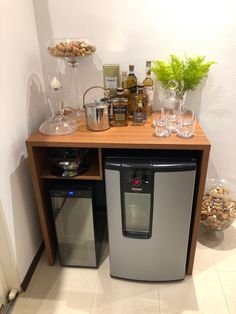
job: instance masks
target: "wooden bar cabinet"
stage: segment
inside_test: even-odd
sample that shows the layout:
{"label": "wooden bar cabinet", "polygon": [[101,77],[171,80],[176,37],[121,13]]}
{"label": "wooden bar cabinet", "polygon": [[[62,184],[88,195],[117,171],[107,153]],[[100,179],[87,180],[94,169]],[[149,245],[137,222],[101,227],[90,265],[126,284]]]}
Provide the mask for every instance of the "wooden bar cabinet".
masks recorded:
{"label": "wooden bar cabinet", "polygon": [[53,148],[63,147],[64,148],[90,148],[85,160],[90,166],[88,171],[77,177],[74,177],[69,180],[104,180],[103,171],[103,158],[107,151],[112,150],[135,150],[137,157],[143,150],[149,150],[151,154],[158,156],[158,152],[162,151],[175,152],[180,152],[183,154],[191,152],[198,159],[198,164],[197,177],[195,191],[195,200],[193,207],[189,238],[188,253],[186,269],[186,274],[191,275],[193,267],[196,244],[200,222],[201,204],[203,196],[210,149],[210,144],[200,125],[196,124],[196,129],[195,136],[189,139],[183,139],[174,134],[169,137],[163,138],[155,137],[154,130],[149,122],[143,126],[113,127],[105,131],[99,132],[95,132],[87,130],[84,120],[81,120],[78,131],[70,135],[62,136],[48,136],[38,133],[34,134],[26,141],[33,184],[39,217],[49,265],[54,265],[56,256],[56,242],[46,198],[46,192],[45,188],[47,180],[59,180],[49,172],[49,155]]}

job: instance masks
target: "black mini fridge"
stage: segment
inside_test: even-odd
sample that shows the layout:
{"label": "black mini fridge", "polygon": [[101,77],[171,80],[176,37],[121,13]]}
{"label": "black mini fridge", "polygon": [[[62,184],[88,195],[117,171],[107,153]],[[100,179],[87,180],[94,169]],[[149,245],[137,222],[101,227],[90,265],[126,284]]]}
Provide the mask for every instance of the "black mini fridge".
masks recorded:
{"label": "black mini fridge", "polygon": [[107,157],[105,163],[105,173],[107,208],[110,269],[111,276],[128,279],[147,281],[166,281],[183,279],[185,275],[190,227],[197,165],[195,160],[173,159],[164,158],[160,159],[145,158],[141,159],[136,157],[126,158]]}
{"label": "black mini fridge", "polygon": [[76,185],[65,184],[61,184],[50,188],[49,192],[54,221],[60,261],[63,266],[94,267],[98,267],[102,245],[104,230],[106,222],[106,213],[98,207],[96,203],[95,192],[96,190],[94,185],[83,184],[82,182]]}

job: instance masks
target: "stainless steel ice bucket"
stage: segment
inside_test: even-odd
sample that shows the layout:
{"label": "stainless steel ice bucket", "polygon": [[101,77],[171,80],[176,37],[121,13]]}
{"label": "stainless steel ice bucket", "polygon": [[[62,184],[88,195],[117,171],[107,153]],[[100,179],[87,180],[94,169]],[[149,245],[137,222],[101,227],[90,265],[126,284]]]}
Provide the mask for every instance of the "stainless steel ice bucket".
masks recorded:
{"label": "stainless steel ice bucket", "polygon": [[106,130],[110,128],[110,108],[111,106],[108,100],[98,101],[93,102],[95,103],[85,103],[85,96],[89,90],[93,89],[94,88],[101,88],[105,90],[107,93],[107,90],[102,87],[98,86],[96,86],[89,88],[84,94],[83,99],[83,103],[85,110],[86,125],[89,130],[96,131],[102,131]]}

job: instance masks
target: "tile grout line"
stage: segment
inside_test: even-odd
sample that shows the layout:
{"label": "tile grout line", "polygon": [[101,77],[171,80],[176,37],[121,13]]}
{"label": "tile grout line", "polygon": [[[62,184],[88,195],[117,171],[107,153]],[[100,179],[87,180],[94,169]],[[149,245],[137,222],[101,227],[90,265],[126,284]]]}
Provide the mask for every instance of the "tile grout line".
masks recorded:
{"label": "tile grout line", "polygon": [[220,279],[219,272],[216,268],[216,270],[217,276],[219,281],[222,292],[225,300],[228,311],[229,314],[230,314],[230,311],[226,296],[225,291],[224,291],[222,283]]}
{"label": "tile grout line", "polygon": [[214,256],[211,249],[208,248],[210,254],[213,264],[215,270],[217,270],[216,266],[216,262],[214,258]]}
{"label": "tile grout line", "polygon": [[157,284],[158,294],[158,304],[159,314],[161,314],[161,308],[160,295],[160,290],[158,285]]}
{"label": "tile grout line", "polygon": [[98,272],[97,270],[96,277],[96,278],[94,286],[94,290],[91,304],[90,313],[91,314],[92,314],[93,310],[93,307],[95,298],[96,290],[98,282]]}
{"label": "tile grout line", "polygon": [[230,269],[225,269],[225,267],[221,268],[219,267],[218,269],[217,264],[219,264],[219,262],[217,263],[215,259],[213,254],[211,253],[213,252],[210,252],[212,259],[214,263],[214,270],[218,271],[231,272],[236,272],[236,270],[232,269],[234,270]]}

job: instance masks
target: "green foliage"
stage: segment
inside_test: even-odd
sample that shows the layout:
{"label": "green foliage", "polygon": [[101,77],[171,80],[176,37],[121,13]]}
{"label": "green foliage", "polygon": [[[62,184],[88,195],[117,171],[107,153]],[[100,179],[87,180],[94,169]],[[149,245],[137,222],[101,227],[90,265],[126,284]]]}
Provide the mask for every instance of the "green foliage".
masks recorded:
{"label": "green foliage", "polygon": [[194,90],[199,84],[203,78],[207,76],[209,69],[211,65],[217,63],[213,61],[208,62],[204,62],[205,58],[204,56],[197,56],[192,58],[186,55],[182,61],[177,55],[170,55],[170,61],[166,62],[158,60],[153,62],[152,72],[156,75],[156,79],[161,83],[164,88],[168,88],[168,84],[170,80],[175,80],[178,82],[178,86],[177,90],[179,93],[183,93],[188,90]]}

